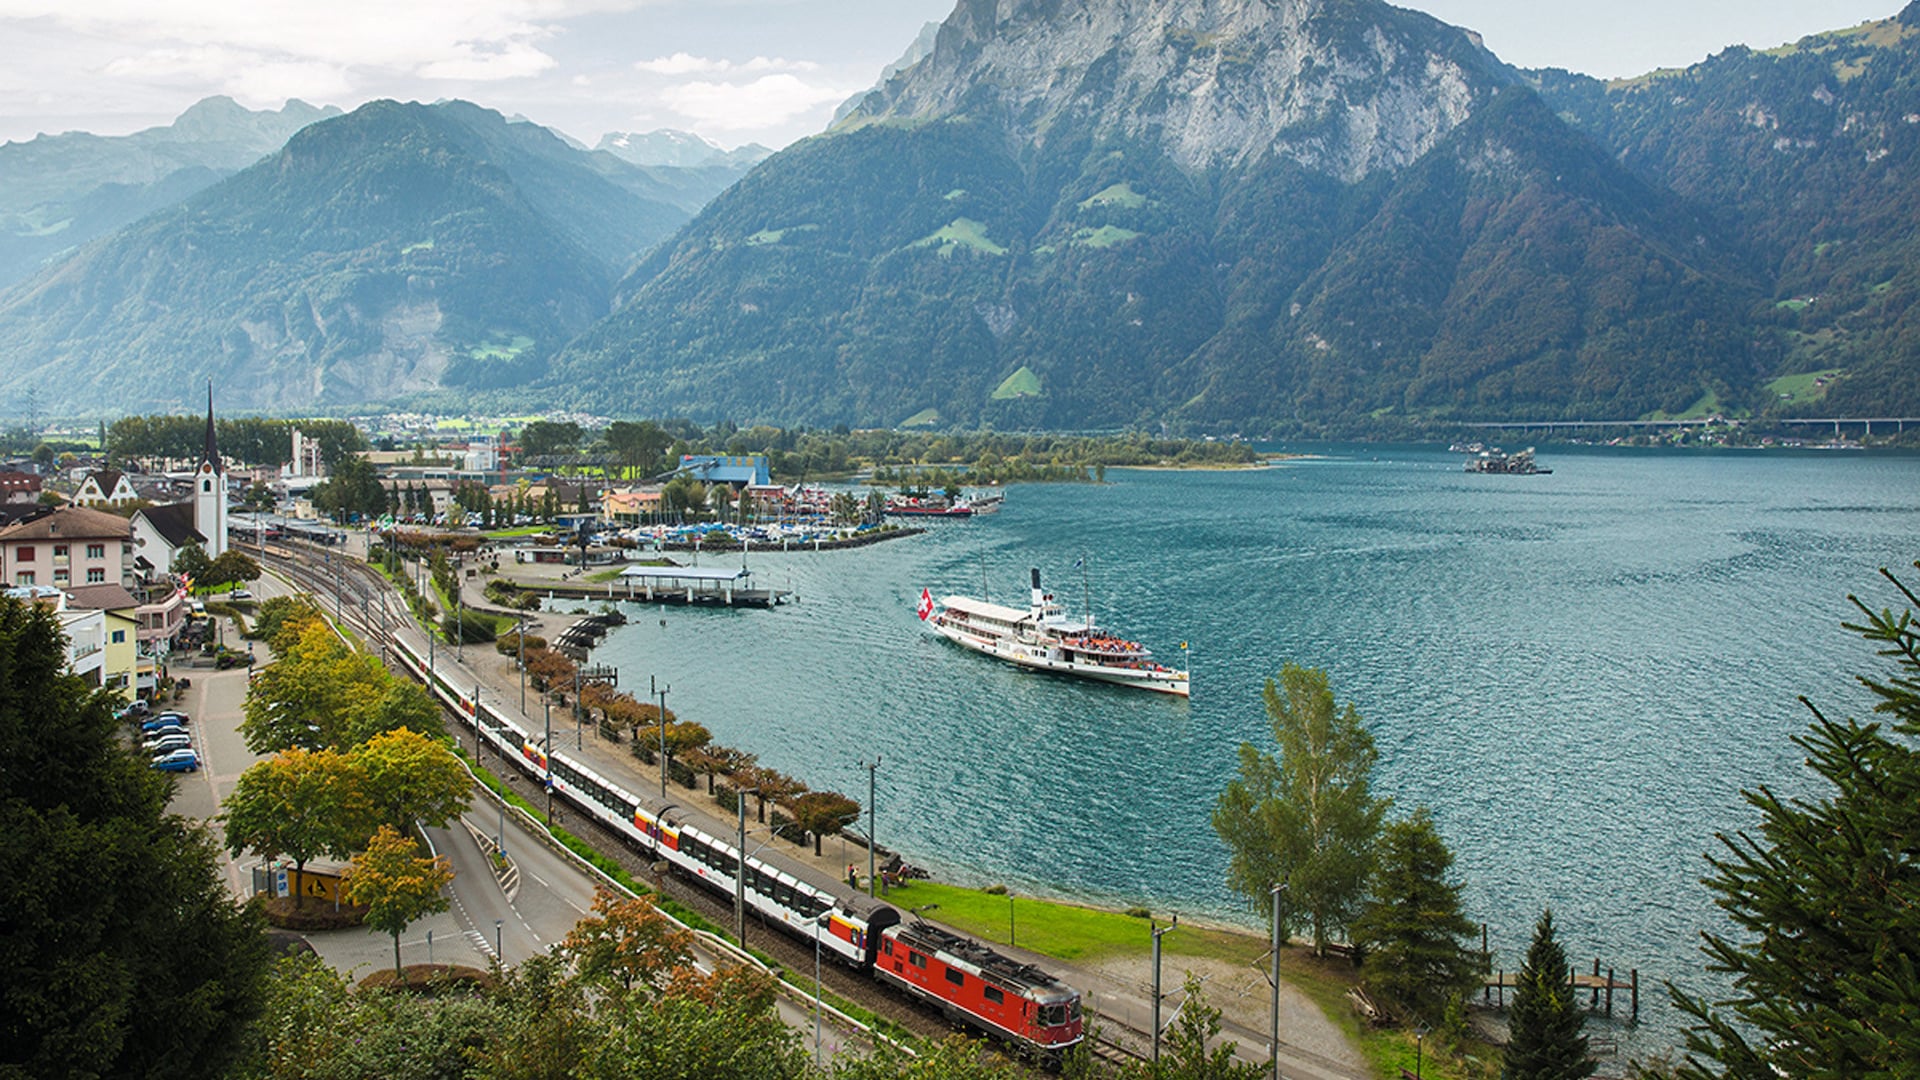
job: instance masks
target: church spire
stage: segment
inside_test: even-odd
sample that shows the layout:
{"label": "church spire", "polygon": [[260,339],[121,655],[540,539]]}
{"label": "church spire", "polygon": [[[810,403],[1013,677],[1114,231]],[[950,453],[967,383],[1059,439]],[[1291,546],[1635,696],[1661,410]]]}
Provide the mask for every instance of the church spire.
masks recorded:
{"label": "church spire", "polygon": [[217,449],[216,430],[213,409],[213,401],[211,379],[208,383],[208,399],[207,418],[203,456],[203,464],[210,465],[214,473],[223,475],[224,469]]}

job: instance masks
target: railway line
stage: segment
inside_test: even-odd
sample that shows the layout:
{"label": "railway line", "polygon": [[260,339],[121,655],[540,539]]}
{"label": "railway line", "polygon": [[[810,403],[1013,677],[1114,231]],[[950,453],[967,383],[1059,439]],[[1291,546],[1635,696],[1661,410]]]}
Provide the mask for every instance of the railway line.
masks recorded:
{"label": "railway line", "polygon": [[[406,663],[391,663],[400,646],[394,630],[411,617],[388,580],[368,564],[325,548],[313,553],[287,544],[270,544],[253,549],[253,553],[296,588],[311,595],[339,623],[388,655],[390,666],[418,679],[418,673]],[[626,869],[631,876],[717,925],[727,925],[735,917],[731,902],[675,874],[658,872],[661,865],[631,847],[631,842],[591,816],[556,799],[554,824],[565,828]],[[821,986],[917,1038],[937,1039],[956,1034],[979,1034],[903,992],[840,963],[828,963],[821,966]],[[760,917],[748,919],[747,944],[792,974],[797,991],[810,994],[810,988],[796,985],[807,980],[815,948],[786,934]],[[482,752],[479,763],[493,769],[532,802],[539,802],[538,782],[522,773],[525,764],[495,749],[491,755]],[[1095,1053],[1110,1060],[1123,1060],[1131,1054],[1120,1046],[1096,1048]],[[442,705],[461,727],[471,726],[471,720],[442,700]],[[1036,1065],[1011,1058],[1037,1071]]]}

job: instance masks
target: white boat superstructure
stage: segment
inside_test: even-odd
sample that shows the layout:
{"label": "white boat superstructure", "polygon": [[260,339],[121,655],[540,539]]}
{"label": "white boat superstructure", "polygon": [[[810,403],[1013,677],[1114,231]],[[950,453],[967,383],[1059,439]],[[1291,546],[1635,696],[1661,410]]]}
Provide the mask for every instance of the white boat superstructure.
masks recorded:
{"label": "white boat superstructure", "polygon": [[966,648],[1031,669],[1075,675],[1121,685],[1134,686],[1184,697],[1190,696],[1188,672],[1156,663],[1147,647],[1104,631],[1090,619],[1072,619],[1040,586],[1038,569],[1033,569],[1031,605],[1023,610],[964,596],[945,596],[936,608],[930,594],[923,590],[920,615],[942,636]]}

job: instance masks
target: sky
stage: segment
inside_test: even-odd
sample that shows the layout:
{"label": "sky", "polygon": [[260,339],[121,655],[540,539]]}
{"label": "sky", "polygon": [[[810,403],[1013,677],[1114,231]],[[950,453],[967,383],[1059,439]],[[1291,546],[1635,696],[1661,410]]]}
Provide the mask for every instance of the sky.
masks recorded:
{"label": "sky", "polygon": [[[459,97],[556,128],[590,145],[608,131],[688,130],[729,148],[752,142],[776,148],[825,128],[837,104],[874,83],[881,69],[902,55],[925,23],[946,17],[951,0],[0,0],[0,141],[71,130],[118,135],[167,122],[203,97],[224,94],[251,108],[276,108],[289,97],[348,109],[380,97],[426,101]],[[1562,67],[1601,77],[1635,76],[1653,68],[1692,64],[1733,43],[1764,48],[1898,12],[1902,0],[1409,0],[1402,3],[1479,32],[1495,54],[1520,67]]]}

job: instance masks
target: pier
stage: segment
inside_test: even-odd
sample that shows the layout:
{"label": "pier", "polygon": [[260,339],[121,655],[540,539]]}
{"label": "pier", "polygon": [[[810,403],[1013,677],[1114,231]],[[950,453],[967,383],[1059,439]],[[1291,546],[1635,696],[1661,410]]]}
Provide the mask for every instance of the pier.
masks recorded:
{"label": "pier", "polygon": [[[1614,991],[1619,990],[1627,995],[1628,1023],[1637,1023],[1639,1010],[1639,981],[1637,969],[1630,969],[1628,980],[1617,980],[1614,968],[1607,968],[1603,975],[1600,961],[1596,958],[1593,962],[1591,975],[1574,968],[1569,972],[1577,1004],[1582,990],[1586,991],[1588,999],[1586,1006],[1590,1012],[1601,1013],[1610,1018],[1614,1016]],[[1505,993],[1517,985],[1518,972],[1497,971],[1486,976],[1483,988],[1483,1004],[1499,1009],[1506,1008]]]}
{"label": "pier", "polygon": [[609,596],[634,601],[736,607],[772,607],[789,600],[792,594],[777,590],[752,588],[750,583],[751,572],[744,568],[656,566],[636,566],[619,574],[624,596],[617,595],[609,586]]}

